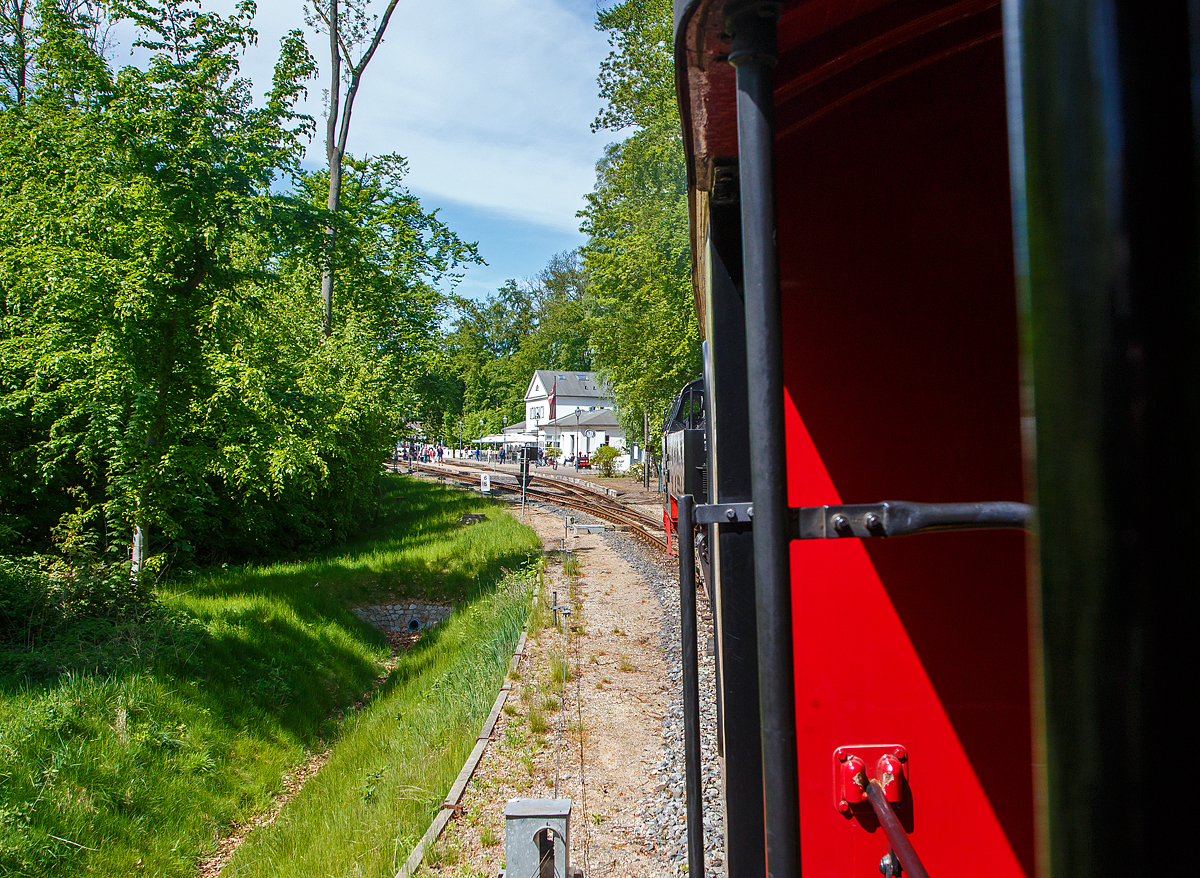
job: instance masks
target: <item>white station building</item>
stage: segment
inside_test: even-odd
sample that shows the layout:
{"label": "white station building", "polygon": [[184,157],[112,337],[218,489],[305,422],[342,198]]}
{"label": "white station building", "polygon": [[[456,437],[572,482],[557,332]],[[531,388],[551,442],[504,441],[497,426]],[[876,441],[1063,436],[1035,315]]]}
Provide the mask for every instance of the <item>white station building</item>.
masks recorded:
{"label": "white station building", "polygon": [[506,442],[512,444],[536,444],[541,448],[559,448],[563,458],[580,453],[590,454],[606,443],[620,450],[625,450],[625,436],[616,416],[614,399],[610,387],[602,382],[595,372],[535,370],[524,397],[526,413],[526,421],[507,427],[504,431]]}

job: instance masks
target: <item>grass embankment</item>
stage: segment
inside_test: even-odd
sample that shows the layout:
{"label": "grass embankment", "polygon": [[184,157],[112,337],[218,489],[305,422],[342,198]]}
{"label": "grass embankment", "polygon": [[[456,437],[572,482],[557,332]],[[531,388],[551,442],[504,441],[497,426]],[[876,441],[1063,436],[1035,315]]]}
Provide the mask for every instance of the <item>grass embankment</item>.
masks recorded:
{"label": "grass embankment", "polygon": [[531,601],[530,577],[514,577],[492,596],[481,597],[455,616],[435,640],[404,655],[386,690],[355,718],[319,775],[290,803],[275,823],[251,834],[222,875],[303,878],[334,875],[394,876],[428,825],[476,741],[476,736],[501,684]]}
{"label": "grass embankment", "polygon": [[[0,874],[47,876],[89,874],[192,876],[199,857],[231,823],[246,820],[267,806],[285,771],[323,743],[337,742],[326,785],[357,793],[362,813],[353,827],[336,814],[303,830],[310,835],[343,827],[370,835],[364,822],[384,799],[412,803],[401,810],[421,824],[443,793],[417,794],[441,781],[435,762],[462,763],[454,744],[426,736],[424,754],[405,743],[396,730],[421,717],[424,704],[464,705],[463,709],[437,711],[467,724],[473,744],[476,701],[489,701],[496,688],[485,670],[465,671],[472,649],[498,654],[515,642],[519,604],[508,586],[493,597],[505,571],[522,566],[537,549],[536,536],[487,500],[426,483],[389,477],[380,527],[359,545],[311,561],[241,568],[170,585],[160,592],[162,608],[134,622],[87,624],[3,649],[0,683]],[[348,604],[409,596],[454,602],[461,610],[403,658],[369,709],[344,721],[340,715],[369,691],[390,657],[382,636],[348,612]],[[371,767],[410,753],[428,769],[429,781],[408,781]],[[275,843],[295,821],[290,814],[250,847],[274,858]],[[451,725],[424,718],[412,725],[418,736],[459,735]],[[467,511],[487,511],[488,522],[459,528],[454,521]],[[301,813],[315,796],[305,792],[293,803]],[[349,844],[348,840],[326,836],[329,847]],[[265,864],[243,874],[270,874]]]}

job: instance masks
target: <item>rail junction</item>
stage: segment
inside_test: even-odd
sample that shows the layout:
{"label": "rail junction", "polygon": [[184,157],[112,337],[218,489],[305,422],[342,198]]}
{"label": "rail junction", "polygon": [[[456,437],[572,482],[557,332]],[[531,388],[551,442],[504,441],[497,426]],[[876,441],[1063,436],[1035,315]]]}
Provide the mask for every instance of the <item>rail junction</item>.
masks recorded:
{"label": "rail junction", "polygon": [[[525,492],[528,498],[578,511],[610,523],[665,553],[668,547],[661,522],[621,502],[601,487],[590,487],[581,480],[538,472],[532,476]],[[452,464],[424,463],[413,469],[413,475],[425,474],[466,487],[479,488],[481,475],[490,475],[492,490],[519,495],[522,491],[517,476],[511,473],[465,462],[456,461]]]}

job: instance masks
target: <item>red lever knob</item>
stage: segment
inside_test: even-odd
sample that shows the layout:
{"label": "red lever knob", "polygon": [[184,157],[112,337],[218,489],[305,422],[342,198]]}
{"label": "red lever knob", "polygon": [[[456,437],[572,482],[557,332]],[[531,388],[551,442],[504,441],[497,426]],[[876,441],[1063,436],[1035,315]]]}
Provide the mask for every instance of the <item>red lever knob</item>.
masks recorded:
{"label": "red lever knob", "polygon": [[902,766],[899,759],[893,755],[882,755],[877,762],[875,776],[883,790],[887,802],[897,803],[901,800],[902,788]]}

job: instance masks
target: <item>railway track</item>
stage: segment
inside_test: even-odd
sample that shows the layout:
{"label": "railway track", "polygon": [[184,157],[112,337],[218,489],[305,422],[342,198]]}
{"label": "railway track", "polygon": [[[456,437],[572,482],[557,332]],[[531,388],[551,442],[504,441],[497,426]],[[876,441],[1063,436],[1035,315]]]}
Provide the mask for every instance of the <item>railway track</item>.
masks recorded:
{"label": "railway track", "polygon": [[[534,476],[525,492],[527,497],[582,512],[610,523],[627,528],[630,533],[657,549],[667,552],[666,538],[661,535],[661,523],[646,515],[622,504],[601,490],[588,488],[577,483],[553,476],[539,473]],[[511,493],[521,493],[515,476],[508,473],[492,473],[482,467],[442,464],[421,464],[418,470],[451,480],[461,485],[478,486],[480,473],[490,473],[493,477],[492,484],[495,489]]]}

